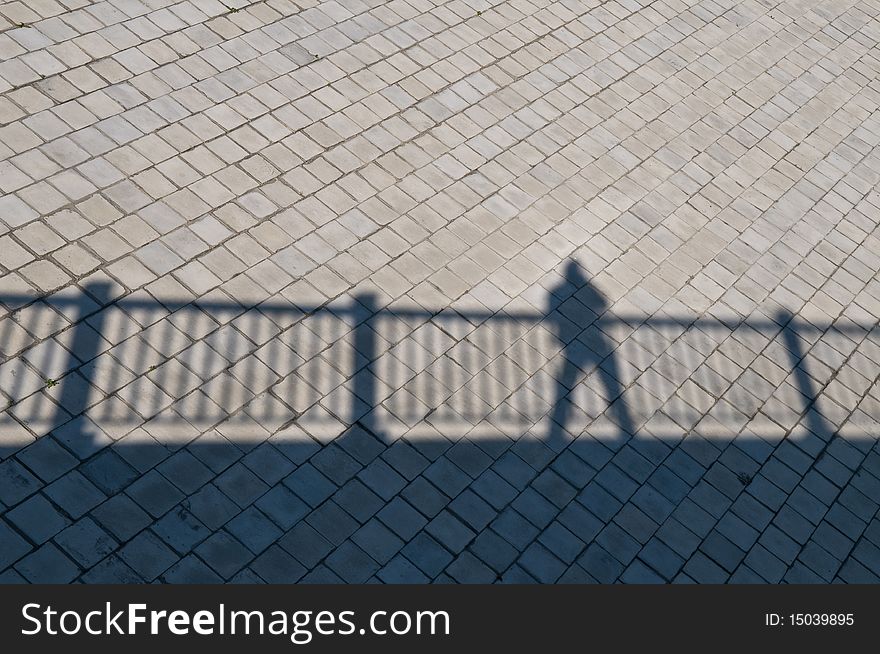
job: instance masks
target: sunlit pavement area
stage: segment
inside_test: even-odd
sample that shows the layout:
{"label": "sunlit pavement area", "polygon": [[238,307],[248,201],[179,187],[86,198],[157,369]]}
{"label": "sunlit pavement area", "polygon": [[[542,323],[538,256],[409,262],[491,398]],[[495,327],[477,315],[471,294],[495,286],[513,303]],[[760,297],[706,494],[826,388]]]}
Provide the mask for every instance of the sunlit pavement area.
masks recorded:
{"label": "sunlit pavement area", "polygon": [[880,582],[880,281],[880,87],[879,0],[513,0],[182,0],[29,0],[0,3],[0,548],[0,580],[7,582]]}

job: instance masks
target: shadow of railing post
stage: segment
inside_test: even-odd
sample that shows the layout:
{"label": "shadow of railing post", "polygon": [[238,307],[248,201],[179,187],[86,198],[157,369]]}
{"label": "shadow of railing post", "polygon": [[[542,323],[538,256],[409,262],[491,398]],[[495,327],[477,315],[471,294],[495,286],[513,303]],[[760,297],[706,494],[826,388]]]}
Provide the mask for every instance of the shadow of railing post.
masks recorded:
{"label": "shadow of railing post", "polygon": [[[78,359],[82,366],[86,366],[100,354],[102,337],[107,307],[111,301],[110,285],[105,282],[93,282],[84,285],[84,293],[90,300],[83,299],[79,304],[80,314],[74,322],[73,335],[70,346],[74,359]],[[80,366],[66,374],[61,380],[58,415],[52,424],[58,425],[64,421],[62,417],[65,411],[75,420],[86,412],[94,380],[85,377]],[[73,437],[80,439],[92,437],[87,431],[81,431]],[[78,443],[79,449],[88,450],[92,443]],[[94,308],[92,300],[98,305],[98,310],[90,316],[89,311]]]}
{"label": "shadow of railing post", "polygon": [[827,443],[831,438],[835,431],[818,409],[817,404],[819,391],[815,389],[813,380],[806,369],[804,358],[806,354],[803,350],[797,330],[796,318],[788,311],[781,311],[776,314],[776,320],[782,327],[782,333],[785,344],[790,353],[790,367],[799,391],[806,399],[804,405],[804,420],[806,428]]}
{"label": "shadow of railing post", "polygon": [[370,322],[377,314],[377,297],[371,293],[361,293],[354,297],[354,301],[365,308],[365,318],[355,325],[354,348],[352,354],[353,368],[352,393],[349,424],[353,425],[357,424],[381,439],[375,420],[376,398],[376,387],[374,375],[369,365],[377,358],[375,332]]}

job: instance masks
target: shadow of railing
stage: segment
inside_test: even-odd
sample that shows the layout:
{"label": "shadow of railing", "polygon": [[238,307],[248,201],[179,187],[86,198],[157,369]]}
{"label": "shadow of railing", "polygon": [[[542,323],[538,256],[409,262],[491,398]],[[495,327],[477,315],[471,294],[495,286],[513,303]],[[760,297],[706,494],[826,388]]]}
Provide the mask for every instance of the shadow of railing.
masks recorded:
{"label": "shadow of railing", "polygon": [[[588,426],[612,448],[637,433],[656,406],[631,406],[626,395],[634,374],[649,367],[650,352],[624,357],[614,333],[646,327],[657,333],[674,335],[695,328],[708,333],[746,327],[770,339],[781,334],[807,428],[829,441],[835,430],[817,409],[818,390],[805,365],[804,346],[830,330],[864,333],[872,328],[850,324],[818,326],[784,312],[759,319],[736,319],[728,324],[714,318],[637,314],[616,316],[573,261],[557,287],[548,290],[543,310],[447,307],[435,312],[404,306],[380,306],[375,294],[356,294],[342,301],[312,306],[277,300],[247,303],[215,293],[191,302],[152,298],[142,291],[114,301],[109,284],[89,282],[78,295],[67,292],[43,299],[14,294],[0,298],[16,315],[0,324],[0,343],[9,360],[0,365],[0,386],[8,404],[1,420],[0,458],[5,458],[34,440],[52,433],[82,459],[142,426],[173,443],[184,443],[223,423],[227,439],[252,441],[265,432],[299,438],[299,429],[324,445],[360,428],[389,443],[404,434],[508,438],[530,434],[558,452]],[[46,322],[65,320],[71,325],[58,334],[14,353],[16,341],[38,338]],[[689,430],[675,428],[655,436],[679,439]],[[694,360],[676,362],[691,372],[704,360],[695,354]],[[597,383],[583,383],[594,374]]]}

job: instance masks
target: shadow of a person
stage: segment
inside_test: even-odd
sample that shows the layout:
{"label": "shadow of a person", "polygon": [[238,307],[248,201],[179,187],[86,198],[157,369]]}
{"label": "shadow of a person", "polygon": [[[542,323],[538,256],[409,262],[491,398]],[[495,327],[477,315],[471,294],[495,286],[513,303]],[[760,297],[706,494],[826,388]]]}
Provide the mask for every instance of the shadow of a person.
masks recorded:
{"label": "shadow of a person", "polygon": [[[623,391],[618,374],[613,344],[596,329],[598,336],[591,336],[591,342],[585,344],[575,343],[577,336],[607,309],[608,305],[601,293],[590,283],[580,265],[572,259],[565,266],[564,280],[549,293],[546,315],[555,326],[556,334],[563,346],[563,366],[555,380],[555,390],[547,444],[558,451],[568,440],[566,428],[571,405],[568,395],[577,384],[586,369],[596,368],[610,404],[611,416],[620,428],[621,435],[625,438],[634,433],[632,421],[624,403],[616,400]],[[572,305],[564,306],[570,299]],[[569,324],[574,323],[574,330]]]}

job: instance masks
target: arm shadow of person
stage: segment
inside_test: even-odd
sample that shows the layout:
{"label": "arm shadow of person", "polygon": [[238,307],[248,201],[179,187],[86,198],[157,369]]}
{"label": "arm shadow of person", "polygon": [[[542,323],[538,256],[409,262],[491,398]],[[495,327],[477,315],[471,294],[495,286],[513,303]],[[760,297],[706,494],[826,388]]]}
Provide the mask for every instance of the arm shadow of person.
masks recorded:
{"label": "arm shadow of person", "polygon": [[620,428],[620,440],[624,440],[635,433],[633,422],[625,403],[619,399],[624,389],[620,381],[614,343],[599,329],[593,329],[587,338],[577,338],[607,310],[608,304],[602,294],[588,279],[580,264],[574,260],[569,260],[565,267],[563,280],[550,290],[545,314],[562,346],[562,367],[555,379],[552,407],[550,414],[550,424],[546,444],[557,452],[563,449],[574,435],[566,428],[572,413],[572,401],[569,396],[588,370],[596,369],[609,403],[608,418]]}

